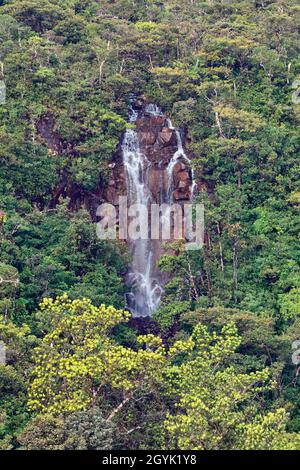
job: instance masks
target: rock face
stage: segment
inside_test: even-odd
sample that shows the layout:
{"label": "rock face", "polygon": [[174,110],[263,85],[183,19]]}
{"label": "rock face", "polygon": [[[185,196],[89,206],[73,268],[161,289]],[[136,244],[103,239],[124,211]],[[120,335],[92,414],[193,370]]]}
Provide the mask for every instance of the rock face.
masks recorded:
{"label": "rock face", "polygon": [[[192,177],[191,170],[184,158],[179,158],[172,168],[172,173],[170,178],[170,163],[178,150],[178,136],[174,128],[170,127],[170,122],[166,115],[155,115],[153,111],[149,112],[144,97],[140,97],[136,102],[135,107],[138,117],[135,123],[141,151],[145,156],[149,174],[148,175],[150,190],[153,198],[156,203],[161,203],[166,202],[163,195],[172,190],[173,202],[180,202],[189,201],[191,197]],[[112,204],[117,205],[119,195],[126,195],[126,190],[125,171],[122,159],[122,148],[120,146],[113,158],[112,162],[110,166],[112,171],[106,196],[106,200]],[[170,179],[171,177],[172,183],[170,188]]]}

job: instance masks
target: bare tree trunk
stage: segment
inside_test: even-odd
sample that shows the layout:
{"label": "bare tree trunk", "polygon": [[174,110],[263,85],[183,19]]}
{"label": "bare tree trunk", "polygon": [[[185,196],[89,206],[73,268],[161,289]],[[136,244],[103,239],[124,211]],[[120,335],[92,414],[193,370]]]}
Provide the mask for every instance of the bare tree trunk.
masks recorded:
{"label": "bare tree trunk", "polygon": [[221,138],[225,138],[225,136],[222,126],[219,114],[216,110],[215,115],[216,124],[219,130],[219,134]]}
{"label": "bare tree trunk", "polygon": [[241,176],[241,172],[239,168],[237,176],[238,182],[237,180],[238,186],[238,188],[241,189],[241,183],[242,185]]}
{"label": "bare tree trunk", "polygon": [[97,59],[99,66],[99,84],[103,83],[102,82],[103,72],[103,68],[107,60],[109,54],[110,46],[110,41],[108,41],[107,44],[107,54],[105,58],[101,60],[100,57],[100,55],[96,53]]}
{"label": "bare tree trunk", "polygon": [[238,258],[237,251],[238,241],[238,237],[236,236],[234,237],[233,254],[233,286],[234,302],[237,303],[237,296],[238,278]]}
{"label": "bare tree trunk", "polygon": [[126,395],[125,393],[123,401],[115,408],[113,410],[110,414],[106,420],[107,421],[111,421],[117,413],[119,413],[123,408],[127,402],[131,399],[132,399],[133,393],[129,393]]}
{"label": "bare tree trunk", "polygon": [[106,59],[105,59],[100,63],[99,68],[99,84],[101,84],[102,80],[103,67],[106,61]]}
{"label": "bare tree trunk", "polygon": [[180,57],[180,47],[179,38],[177,38],[176,49],[176,51],[177,59],[181,58]]}
{"label": "bare tree trunk", "polygon": [[287,84],[291,83],[290,82],[290,75],[291,65],[293,64],[289,63],[288,62],[287,69]]}
{"label": "bare tree trunk", "polygon": [[224,272],[224,265],[223,252],[222,243],[220,237],[221,235],[220,224],[218,221],[217,225],[217,229],[219,238],[219,247],[220,259],[221,271]]}
{"label": "bare tree trunk", "polygon": [[296,367],[294,371],[294,378],[293,383],[295,387],[297,384],[300,370],[300,366],[298,367]]}
{"label": "bare tree trunk", "polygon": [[120,66],[119,73],[122,74],[123,72],[123,68],[125,63],[125,59],[123,58]]}
{"label": "bare tree trunk", "polygon": [[194,298],[197,299],[199,298],[199,294],[197,290],[194,278],[192,273],[191,266],[188,260],[188,269],[189,277],[192,289],[190,290],[192,290],[194,294]]}
{"label": "bare tree trunk", "polygon": [[237,90],[236,83],[235,79],[233,83],[234,95],[235,100],[237,96]]}

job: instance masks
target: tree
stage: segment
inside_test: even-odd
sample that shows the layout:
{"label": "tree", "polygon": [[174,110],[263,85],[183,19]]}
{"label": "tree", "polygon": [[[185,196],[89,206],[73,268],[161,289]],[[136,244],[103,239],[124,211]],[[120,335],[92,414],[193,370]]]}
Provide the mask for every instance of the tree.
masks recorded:
{"label": "tree", "polygon": [[127,403],[131,401],[139,390],[153,387],[160,381],[166,360],[166,355],[160,339],[149,335],[139,337],[138,341],[141,345],[146,343],[146,348],[135,351],[117,344],[110,336],[111,330],[117,325],[129,319],[129,313],[110,307],[94,307],[89,299],[71,300],[66,295],[54,299],[44,299],[40,306],[44,315],[49,316],[53,329],[44,337],[40,346],[34,351],[35,365],[32,371],[32,378],[29,390],[29,397],[28,406],[32,411],[57,414],[85,410],[90,406],[98,404],[104,392],[107,388],[118,395],[118,403],[106,410],[106,418],[109,422],[118,414]]}
{"label": "tree", "polygon": [[[170,394],[174,401],[174,411],[168,414],[165,425],[168,436],[169,448],[174,449],[205,450],[265,448],[272,449],[280,448],[283,442],[289,442],[288,446],[299,450],[299,438],[296,434],[289,436],[285,433],[285,425],[288,418],[284,409],[279,409],[262,416],[261,401],[265,392],[270,391],[274,388],[274,383],[267,368],[256,372],[240,373],[230,363],[230,357],[241,341],[237,334],[236,326],[229,322],[222,330],[221,335],[217,336],[215,332],[209,333],[207,327],[198,324],[189,340],[190,348],[181,364],[172,366],[168,372]],[[258,444],[256,433],[264,437],[263,444]]]}
{"label": "tree", "polygon": [[99,410],[95,408],[85,411],[69,414],[65,419],[61,416],[57,417],[47,414],[35,416],[18,437],[18,441],[21,445],[21,449],[28,450],[99,450],[112,449],[114,428],[112,424],[103,419]]}
{"label": "tree", "polygon": [[69,415],[65,420],[66,435],[67,437],[65,444],[65,449],[74,450],[107,450],[112,449],[115,428],[113,424],[103,418],[100,410],[96,408],[93,408],[87,411],[82,411]]}
{"label": "tree", "polygon": [[24,426],[28,420],[29,414],[26,405],[27,396],[26,391],[28,385],[26,374],[23,373],[31,367],[30,358],[31,349],[36,346],[36,338],[31,334],[30,329],[26,324],[19,328],[9,320],[5,320],[4,316],[0,316],[0,335],[1,347],[5,346],[5,363],[0,363],[0,415],[1,419],[0,434],[0,447],[5,449],[13,447],[11,441],[15,433],[18,433]]}
{"label": "tree", "polygon": [[33,418],[23,432],[18,436],[18,440],[21,445],[21,449],[30,450],[63,450],[64,434],[64,424],[63,419],[45,414],[47,415],[39,415]]}

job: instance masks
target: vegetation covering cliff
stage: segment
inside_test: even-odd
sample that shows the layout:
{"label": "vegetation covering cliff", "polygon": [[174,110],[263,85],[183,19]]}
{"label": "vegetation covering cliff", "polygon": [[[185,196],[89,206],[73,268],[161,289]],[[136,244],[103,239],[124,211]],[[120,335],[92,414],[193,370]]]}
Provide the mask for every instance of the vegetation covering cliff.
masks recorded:
{"label": "vegetation covering cliff", "polygon": [[[6,83],[6,102],[0,105],[0,339],[6,343],[6,365],[0,364],[0,435],[2,448],[49,449],[115,448],[130,449],[300,449],[299,370],[292,362],[292,343],[300,338],[299,209],[299,111],[297,82],[300,78],[299,45],[299,6],[297,0],[151,0],[0,0],[0,80]],[[150,322],[132,321],[123,310],[128,254],[124,244],[97,240],[95,226],[95,208],[106,196],[112,172],[111,165],[126,126],[130,96],[142,94],[161,107],[186,134],[199,192],[197,201],[205,203],[205,246],[201,252],[185,252],[179,242],[174,248],[177,256],[163,255],[158,266],[170,277],[161,306]]]}

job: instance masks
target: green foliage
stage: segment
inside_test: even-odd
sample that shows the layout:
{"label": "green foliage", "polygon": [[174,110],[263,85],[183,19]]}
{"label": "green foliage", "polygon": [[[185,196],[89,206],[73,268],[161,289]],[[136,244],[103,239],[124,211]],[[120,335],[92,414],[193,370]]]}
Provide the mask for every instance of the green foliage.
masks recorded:
{"label": "green foliage", "polygon": [[28,421],[29,415],[27,407],[27,397],[28,377],[23,373],[31,367],[30,354],[37,342],[36,338],[31,334],[30,329],[27,325],[19,327],[1,317],[0,322],[0,337],[5,346],[5,356],[6,363],[0,365],[0,414],[1,418],[0,435],[0,443],[6,447],[11,445],[11,437]]}
{"label": "green foliage", "polygon": [[42,343],[35,351],[35,366],[32,371],[33,378],[29,391],[29,407],[32,411],[56,413],[86,410],[88,406],[97,404],[105,388],[109,386],[115,391],[122,391],[125,404],[139,388],[149,386],[159,380],[160,372],[165,360],[164,349],[161,344],[161,340],[150,335],[140,336],[138,340],[139,345],[147,344],[146,349],[139,349],[135,351],[116,344],[109,336],[110,330],[123,321],[129,318],[129,313],[102,305],[98,308],[93,306],[89,300],[85,299],[71,301],[66,295],[55,299],[44,299],[41,305],[42,312],[49,318],[52,324],[51,332],[44,337]]}
{"label": "green foliage", "polygon": [[55,417],[48,414],[35,416],[18,437],[18,441],[21,445],[22,450],[103,450],[112,448],[114,428],[112,424],[109,423],[102,418],[100,410],[94,408],[88,411],[69,414],[65,419],[62,417]]}
{"label": "green foliage", "polygon": [[271,380],[269,371],[265,369],[256,372],[244,373],[238,373],[234,366],[225,366],[233,353],[240,343],[234,324],[230,323],[223,327],[219,337],[214,333],[210,334],[205,326],[198,324],[190,338],[191,347],[188,355],[180,365],[173,366],[168,372],[170,383],[170,393],[174,398],[176,412],[168,414],[165,424],[170,440],[170,447],[174,449],[210,450],[227,449],[274,449],[284,447],[299,449],[299,439],[296,434],[288,436],[285,432],[285,425],[287,421],[287,415],[283,409],[279,409],[274,413],[268,413],[265,417],[261,416],[259,397],[265,392],[274,388],[275,384]]}
{"label": "green foliage", "polygon": [[78,412],[76,414],[72,414],[67,417],[65,421],[65,425],[68,438],[65,447],[69,450],[108,450],[112,448],[113,444],[113,440],[114,428],[113,424],[103,418],[99,409],[95,408],[90,410]]}
{"label": "green foliage", "polygon": [[159,325],[161,330],[166,331],[172,327],[180,315],[188,310],[190,306],[189,302],[185,302],[175,301],[175,302],[160,306],[154,313],[153,318]]}
{"label": "green foliage", "polygon": [[[298,17],[300,11],[296,0],[234,1],[140,1],[10,0],[0,2],[0,79],[6,82],[7,99],[0,109],[0,339],[6,343],[8,361],[0,369],[0,449],[19,447],[31,449],[166,448],[166,429],[172,448],[299,449],[299,369],[291,363],[291,343],[300,338],[299,286],[299,106],[295,101],[300,71]],[[168,279],[162,303],[150,324],[120,321],[128,318],[123,312],[128,255],[125,245],[97,240],[94,222],[96,206],[104,199],[110,173],[110,163],[126,127],[130,96],[141,93],[159,105],[186,134],[199,191],[196,199],[205,204],[205,244],[200,252],[186,252],[181,242],[174,243],[158,263]],[[35,313],[41,300],[59,296],[57,300],[43,300],[43,310]],[[38,356],[32,364],[31,350],[34,346]],[[139,340],[139,330],[148,334]],[[163,341],[151,335],[161,333]],[[29,389],[31,412],[27,406]],[[112,307],[94,307],[103,303]]]}
{"label": "green foliage", "polygon": [[21,449],[30,450],[41,450],[45,449],[52,450],[63,450],[64,430],[64,424],[62,419],[48,415],[38,415],[32,419],[30,423],[18,437],[18,440],[21,445]]}
{"label": "green foliage", "polygon": [[5,264],[2,268],[4,281],[0,285],[2,292],[0,302],[3,306],[3,312],[13,318],[20,324],[24,321],[32,323],[34,319],[30,314],[37,306],[40,299],[44,296],[61,294],[67,291],[74,297],[89,297],[96,303],[114,303],[116,307],[123,307],[124,299],[124,284],[122,276],[126,269],[127,254],[125,247],[119,244],[114,245],[97,239],[95,226],[92,222],[89,214],[84,209],[73,215],[64,203],[51,210],[24,209],[23,218],[15,209],[16,200],[7,201],[3,199],[6,204],[14,204],[5,223],[0,229],[0,242],[4,255]]}

